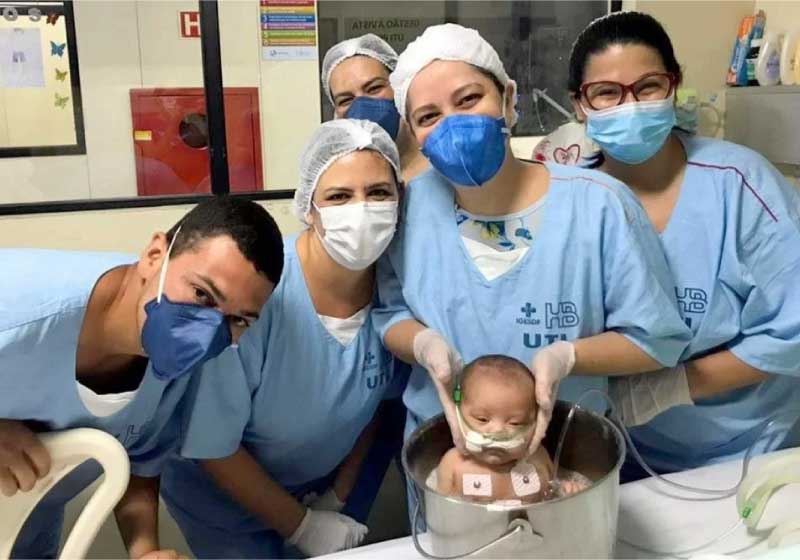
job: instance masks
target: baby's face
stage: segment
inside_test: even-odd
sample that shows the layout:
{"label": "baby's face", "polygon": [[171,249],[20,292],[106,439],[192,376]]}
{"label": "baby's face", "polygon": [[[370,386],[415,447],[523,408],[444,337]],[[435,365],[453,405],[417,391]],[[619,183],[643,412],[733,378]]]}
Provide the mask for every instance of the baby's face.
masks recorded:
{"label": "baby's face", "polygon": [[493,434],[501,435],[518,433],[523,429],[525,437],[525,444],[511,450],[501,449],[488,449],[473,455],[480,461],[488,464],[499,465],[522,459],[526,454],[534,429],[537,410],[534,394],[529,387],[521,388],[509,383],[500,383],[488,376],[481,376],[470,380],[468,391],[465,391],[461,407],[461,411],[466,421],[473,429],[486,435]]}

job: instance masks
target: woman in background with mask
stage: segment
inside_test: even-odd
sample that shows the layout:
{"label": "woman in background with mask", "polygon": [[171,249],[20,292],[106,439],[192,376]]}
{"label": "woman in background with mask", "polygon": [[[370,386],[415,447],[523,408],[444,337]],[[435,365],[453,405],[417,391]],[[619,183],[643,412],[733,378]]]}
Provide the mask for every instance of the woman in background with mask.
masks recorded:
{"label": "woman in background with mask", "polygon": [[371,422],[382,400],[396,395],[394,381],[404,381],[389,353],[383,348],[369,316],[376,299],[374,263],[392,240],[397,222],[399,190],[399,157],[394,142],[380,126],[369,121],[343,119],[327,122],[317,130],[302,157],[300,186],[295,195],[294,212],[308,226],[301,234],[285,239],[285,273],[257,324],[240,341],[238,348],[227,352],[205,368],[195,384],[181,452],[188,460],[173,460],[162,477],[162,494],[194,553],[200,558],[274,558],[286,555],[285,544],[311,557],[359,545],[368,530],[362,523],[369,508],[360,503],[356,480],[376,427]]}
{"label": "woman in background with mask", "polygon": [[[463,363],[485,354],[505,354],[529,364],[536,377],[536,397],[539,408],[532,448],[543,438],[557,396],[574,401],[590,388],[604,388],[607,375],[626,375],[674,365],[689,340],[689,332],[677,312],[668,270],[653,229],[630,191],[610,177],[580,168],[526,163],[515,158],[509,147],[509,128],[515,124],[516,83],[508,77],[495,50],[474,30],[451,24],[430,27],[405,50],[391,76],[396,105],[434,168],[414,179],[406,192],[403,223],[377,273],[382,305],[373,315],[389,350],[415,366],[403,398],[410,412],[406,432],[444,409],[456,444],[463,446],[452,397],[452,381]],[[604,408],[598,399],[585,404]],[[573,372],[594,377],[566,377]]]}
{"label": "woman in background with mask", "polygon": [[[662,472],[685,470],[741,456],[759,435],[762,425],[775,413],[795,412],[778,417],[776,426],[759,440],[758,453],[798,444],[786,437],[800,410],[800,290],[800,196],[779,171],[758,154],[742,146],[687,134],[675,129],[674,93],[682,75],[669,38],[662,26],[648,14],[629,12],[612,14],[591,23],[578,38],[571,53],[569,85],[579,117],[586,122],[588,136],[603,150],[593,165],[626,183],[639,198],[658,233],[675,279],[679,307],[694,336],[682,359],[683,363],[672,371],[615,381],[612,390],[629,425],[644,424],[631,432],[649,465]],[[631,396],[646,394],[661,406]],[[630,464],[627,477],[642,475]],[[653,418],[667,404],[679,405]],[[646,393],[636,390],[640,382],[648,386]]]}
{"label": "woman in background with mask", "polygon": [[386,41],[373,34],[366,34],[359,37],[345,40],[333,46],[327,51],[322,64],[321,80],[326,93],[334,109],[335,118],[348,118],[369,120],[380,124],[396,142],[400,155],[402,178],[406,183],[430,166],[421,153],[413,136],[402,122],[394,103],[394,94],[389,81],[389,74],[396,67],[397,53]]}

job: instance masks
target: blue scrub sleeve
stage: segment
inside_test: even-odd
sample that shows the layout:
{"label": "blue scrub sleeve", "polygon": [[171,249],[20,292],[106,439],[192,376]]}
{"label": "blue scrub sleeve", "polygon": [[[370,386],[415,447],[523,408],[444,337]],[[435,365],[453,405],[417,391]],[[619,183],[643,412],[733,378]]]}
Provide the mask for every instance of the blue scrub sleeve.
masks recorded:
{"label": "blue scrub sleeve", "polygon": [[608,206],[604,221],[603,244],[603,269],[605,290],[606,328],[621,333],[666,368],[676,364],[691,340],[692,333],[683,321],[678,311],[673,280],[658,236],[638,202],[616,198],[618,204]]}
{"label": "blue scrub sleeve", "polygon": [[371,317],[375,328],[383,341],[388,330],[398,322],[410,319],[416,319],[406,303],[402,291],[402,285],[398,276],[403,271],[396,271],[389,253],[399,260],[402,255],[402,235],[398,232],[397,236],[387,252],[378,260],[376,276],[379,299],[378,304],[371,312]]}
{"label": "blue scrub sleeve", "polygon": [[405,390],[411,371],[411,366],[392,356],[392,378],[391,382],[386,389],[382,400],[389,400],[399,398]]}
{"label": "blue scrub sleeve", "polygon": [[183,424],[181,455],[191,459],[211,459],[228,457],[237,451],[250,420],[252,408],[252,396],[260,384],[265,357],[264,353],[268,330],[264,320],[259,320],[242,335],[238,347],[231,347],[215,359],[207,362],[195,376],[188,391]]}
{"label": "blue scrub sleeve", "polygon": [[168,426],[163,429],[155,436],[156,442],[154,446],[146,451],[129,456],[131,472],[135,476],[150,478],[160,476],[165,464],[178,452],[180,444],[180,415],[176,415],[169,422]]}
{"label": "blue scrub sleeve", "polygon": [[751,366],[769,373],[800,376],[800,216],[800,193],[790,185],[780,172],[760,156],[754,155],[754,160],[747,163],[747,174],[742,176],[740,223],[736,247],[749,288],[740,317],[741,334],[728,348],[740,359]]}

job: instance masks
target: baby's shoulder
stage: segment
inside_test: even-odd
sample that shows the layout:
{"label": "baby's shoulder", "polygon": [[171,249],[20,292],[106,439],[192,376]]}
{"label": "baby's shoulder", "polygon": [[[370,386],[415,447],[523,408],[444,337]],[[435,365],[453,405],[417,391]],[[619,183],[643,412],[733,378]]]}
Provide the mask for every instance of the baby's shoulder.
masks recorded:
{"label": "baby's shoulder", "polygon": [[444,454],[440,460],[439,467],[442,470],[446,470],[453,471],[465,461],[465,459],[455,446]]}

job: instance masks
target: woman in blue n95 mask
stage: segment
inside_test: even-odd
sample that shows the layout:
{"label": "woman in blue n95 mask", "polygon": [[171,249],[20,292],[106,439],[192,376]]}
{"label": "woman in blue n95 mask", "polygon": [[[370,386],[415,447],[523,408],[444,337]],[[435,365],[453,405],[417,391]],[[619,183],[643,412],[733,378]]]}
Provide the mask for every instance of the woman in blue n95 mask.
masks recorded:
{"label": "woman in blue n95 mask", "polygon": [[537,447],[546,431],[556,397],[574,401],[590,388],[605,388],[607,375],[628,375],[660,368],[675,362],[689,341],[689,332],[678,314],[668,270],[655,233],[630,191],[612,178],[596,172],[552,164],[530,164],[516,159],[510,150],[509,132],[515,123],[516,84],[509,78],[495,50],[474,30],[451,24],[430,27],[402,53],[391,77],[396,105],[433,168],[409,183],[405,199],[403,222],[378,271],[382,305],[373,315],[388,348],[414,366],[404,397],[409,413],[406,432],[444,409],[456,445],[463,447],[452,398],[453,380],[463,364],[485,354],[508,354],[530,365],[536,377],[536,397],[540,410],[532,446]]}
{"label": "woman in blue n95 mask", "polygon": [[327,51],[323,60],[321,76],[323,87],[334,110],[335,118],[365,119],[379,124],[395,140],[400,154],[402,179],[407,182],[428,167],[428,163],[421,153],[413,137],[402,122],[394,103],[394,95],[389,80],[389,73],[396,67],[397,53],[386,41],[372,33],[342,41]]}
{"label": "woman in blue n95 mask", "polygon": [[[674,92],[682,77],[668,34],[653,17],[637,12],[614,13],[590,24],[577,39],[570,57],[569,85],[579,117],[585,121],[588,136],[603,150],[592,165],[626,183],[641,201],[658,233],[674,277],[680,310],[694,336],[677,369],[613,382],[611,389],[629,425],[645,424],[631,431],[647,462],[659,472],[672,472],[743,456],[771,415],[784,413],[757,444],[757,453],[798,444],[787,435],[798,416],[800,397],[800,240],[800,195],[768,161],[745,147],[714,139],[697,137],[675,128]],[[683,404],[656,416],[661,409],[651,401],[675,402],[676,392],[683,394]],[[642,476],[638,468],[626,464],[627,477]],[[642,392],[637,384],[647,384],[648,390]]]}

